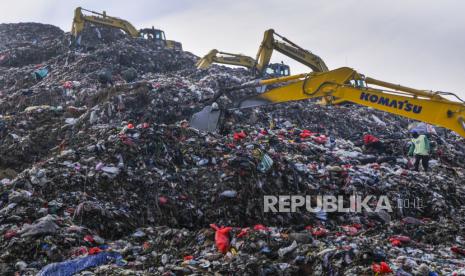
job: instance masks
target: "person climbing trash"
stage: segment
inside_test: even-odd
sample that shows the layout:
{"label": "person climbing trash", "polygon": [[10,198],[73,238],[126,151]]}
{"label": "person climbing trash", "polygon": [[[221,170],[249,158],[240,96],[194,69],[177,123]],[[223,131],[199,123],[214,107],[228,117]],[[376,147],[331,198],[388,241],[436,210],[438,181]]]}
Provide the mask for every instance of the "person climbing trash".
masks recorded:
{"label": "person climbing trash", "polygon": [[380,141],[380,139],[371,134],[365,133],[363,136],[363,141],[365,149],[369,152],[376,152],[381,153],[385,152],[384,144]]}
{"label": "person climbing trash", "polygon": [[409,156],[413,156],[415,157],[414,168],[415,171],[419,171],[419,166],[421,161],[424,171],[427,172],[428,170],[428,164],[430,156],[430,144],[429,140],[426,135],[422,134],[420,135],[418,132],[414,131],[412,133],[412,137],[411,143],[408,154]]}

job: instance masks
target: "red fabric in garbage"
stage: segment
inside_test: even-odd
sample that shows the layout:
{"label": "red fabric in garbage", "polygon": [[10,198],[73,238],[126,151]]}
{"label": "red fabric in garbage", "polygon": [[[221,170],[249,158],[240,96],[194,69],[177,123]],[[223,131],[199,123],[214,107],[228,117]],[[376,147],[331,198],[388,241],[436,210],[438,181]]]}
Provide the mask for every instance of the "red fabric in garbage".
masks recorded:
{"label": "red fabric in garbage", "polygon": [[322,136],[314,137],[313,139],[316,143],[321,144],[326,144],[328,139],[328,137],[323,135]]}
{"label": "red fabric in garbage", "polygon": [[379,142],[380,140],[376,137],[370,134],[367,134],[363,136],[363,141],[365,145],[367,145],[375,142]]}
{"label": "red fabric in garbage", "polygon": [[258,224],[254,226],[254,230],[259,231],[259,230],[268,231],[269,229],[265,226],[261,224]]}
{"label": "red fabric in garbage", "polygon": [[452,246],[454,247],[451,247],[451,251],[457,254],[464,255],[465,255],[465,249],[460,248],[456,246]]}
{"label": "red fabric in garbage", "polygon": [[247,137],[247,134],[243,131],[239,132],[234,133],[233,138],[236,142],[237,141],[241,140]]}
{"label": "red fabric in garbage", "polygon": [[313,134],[312,132],[306,129],[305,129],[300,133],[300,137],[302,138],[306,138],[312,136]]}
{"label": "red fabric in garbage", "polygon": [[395,246],[399,246],[406,243],[408,243],[412,240],[409,237],[405,236],[398,235],[396,236],[392,236],[389,240],[391,244],[391,245]]}
{"label": "red fabric in garbage", "polygon": [[103,251],[98,247],[93,247],[89,249],[88,252],[89,255],[94,255],[99,253]]}
{"label": "red fabric in garbage", "polygon": [[386,262],[382,262],[379,264],[374,263],[373,262],[372,267],[373,272],[382,274],[387,273],[391,273],[392,271],[392,270]]}
{"label": "red fabric in garbage", "polygon": [[13,230],[7,230],[4,234],[4,239],[7,240],[12,238],[17,235],[17,232]]}
{"label": "red fabric in garbage", "polygon": [[328,230],[327,230],[324,228],[317,227],[317,228],[312,229],[311,231],[313,236],[318,237],[322,237],[328,234]]}
{"label": "red fabric in garbage", "polygon": [[68,89],[74,88],[73,87],[73,82],[69,81],[67,81],[63,84],[63,88]]}
{"label": "red fabric in garbage", "polygon": [[160,205],[164,205],[168,203],[168,198],[167,198],[164,196],[159,196],[158,201]]}
{"label": "red fabric in garbage", "polygon": [[95,243],[95,241],[92,235],[87,235],[84,237],[84,241],[86,241],[90,243]]}
{"label": "red fabric in garbage", "polygon": [[214,224],[210,224],[210,227],[214,229],[216,231],[215,234],[215,240],[216,246],[219,251],[224,254],[228,252],[230,245],[229,233],[232,229],[232,227],[223,227],[219,228],[218,226]]}
{"label": "red fabric in garbage", "polygon": [[238,238],[240,238],[247,235],[249,230],[251,229],[248,227],[246,228],[242,228],[240,232],[235,236]]}

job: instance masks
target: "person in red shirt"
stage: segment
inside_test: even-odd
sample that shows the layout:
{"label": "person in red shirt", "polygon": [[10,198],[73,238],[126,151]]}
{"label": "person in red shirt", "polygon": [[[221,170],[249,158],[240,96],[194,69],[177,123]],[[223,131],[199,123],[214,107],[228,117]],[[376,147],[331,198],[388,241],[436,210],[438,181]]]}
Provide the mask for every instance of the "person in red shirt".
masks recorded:
{"label": "person in red shirt", "polygon": [[378,138],[373,135],[365,133],[363,137],[363,142],[365,147],[367,151],[371,152],[375,151],[379,153],[381,153],[385,151],[383,143],[381,142],[379,138]]}

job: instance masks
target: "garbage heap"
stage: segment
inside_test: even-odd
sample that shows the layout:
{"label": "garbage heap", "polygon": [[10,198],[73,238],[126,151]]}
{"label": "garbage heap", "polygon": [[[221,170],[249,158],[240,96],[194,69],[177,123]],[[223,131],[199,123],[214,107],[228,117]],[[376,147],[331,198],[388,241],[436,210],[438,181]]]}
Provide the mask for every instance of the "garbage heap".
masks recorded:
{"label": "garbage heap", "polygon": [[[235,85],[252,79],[245,70],[214,65],[206,70],[197,70],[193,64],[198,58],[190,53],[158,48],[149,41],[130,38],[116,31],[92,27],[85,30],[80,47],[71,47],[71,37],[54,26],[33,23],[0,24],[0,250],[0,273],[27,275],[134,275],[235,274],[290,275],[370,275],[374,273],[404,275],[463,274],[465,253],[464,226],[464,140],[453,133],[439,129],[432,139],[434,147],[430,173],[412,171],[405,147],[409,140],[407,119],[354,105],[320,106],[310,102],[300,102],[229,112],[223,130],[217,133],[198,132],[185,122],[222,88]],[[265,195],[325,195],[342,196],[347,201],[350,195],[367,196],[386,196],[392,204],[392,211],[333,212],[297,210],[293,212],[264,212]],[[376,135],[385,143],[386,153],[368,153],[362,146],[362,135],[366,132]],[[219,100],[220,105],[227,105],[231,100],[224,97]]]}

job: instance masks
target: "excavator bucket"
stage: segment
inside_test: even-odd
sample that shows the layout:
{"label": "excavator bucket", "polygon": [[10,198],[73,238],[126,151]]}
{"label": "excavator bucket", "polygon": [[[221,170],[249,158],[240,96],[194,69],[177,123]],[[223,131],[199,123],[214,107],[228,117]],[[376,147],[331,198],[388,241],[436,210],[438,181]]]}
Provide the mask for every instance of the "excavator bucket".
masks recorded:
{"label": "excavator bucket", "polygon": [[194,114],[191,118],[189,124],[190,126],[199,130],[207,131],[209,132],[213,132],[217,131],[219,127],[219,123],[222,111],[218,109],[213,109],[211,105],[205,107],[200,111]]}

